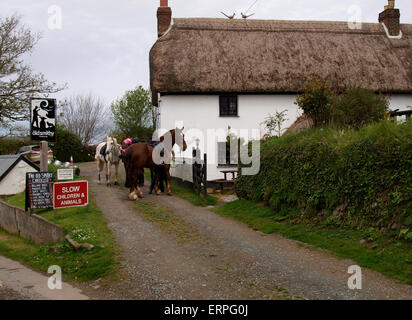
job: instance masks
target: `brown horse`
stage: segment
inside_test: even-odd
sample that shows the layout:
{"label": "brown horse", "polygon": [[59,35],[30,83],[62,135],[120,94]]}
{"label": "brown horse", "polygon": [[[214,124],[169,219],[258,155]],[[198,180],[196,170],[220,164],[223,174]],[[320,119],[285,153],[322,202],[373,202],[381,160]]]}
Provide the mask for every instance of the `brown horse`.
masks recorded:
{"label": "brown horse", "polygon": [[[127,148],[124,157],[124,161],[126,173],[126,187],[130,187],[129,199],[136,200],[143,197],[143,195],[138,185],[138,177],[143,174],[145,168],[149,168],[154,169],[155,185],[154,187],[156,194],[160,194],[158,183],[159,174],[160,170],[164,170],[166,177],[167,184],[166,189],[167,194],[171,196],[171,192],[170,183],[171,185],[170,168],[170,159],[172,151],[172,147],[176,144],[185,151],[187,146],[182,129],[173,129],[160,138],[160,144],[155,147],[145,143],[136,143]],[[161,159],[166,160],[164,163],[158,163]],[[152,154],[155,150],[156,154]]]}

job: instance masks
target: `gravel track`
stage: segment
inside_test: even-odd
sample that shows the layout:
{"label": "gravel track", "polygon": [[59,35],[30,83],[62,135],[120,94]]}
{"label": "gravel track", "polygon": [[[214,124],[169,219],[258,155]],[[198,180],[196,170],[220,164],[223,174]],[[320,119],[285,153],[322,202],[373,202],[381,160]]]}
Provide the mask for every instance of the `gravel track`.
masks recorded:
{"label": "gravel track", "polygon": [[[162,212],[163,219],[158,221],[139,209],[127,197],[127,191],[120,187],[108,188],[104,185],[97,184],[95,163],[80,165],[82,175],[86,176],[89,181],[89,189],[106,218],[121,249],[122,254],[120,271],[116,274],[83,286],[83,290],[88,296],[98,299],[281,299],[412,299],[412,286],[404,285],[367,269],[362,270],[363,290],[348,290],[347,281],[350,276],[347,272],[349,266],[357,264],[352,261],[337,258],[325,251],[309,249],[301,243],[286,239],[278,235],[267,235],[252,230],[242,223],[218,216],[206,208],[199,208],[178,197],[148,195],[148,187],[143,188],[145,198],[139,201],[146,204],[150,209],[154,206]],[[120,173],[124,176],[124,169],[120,167]]]}

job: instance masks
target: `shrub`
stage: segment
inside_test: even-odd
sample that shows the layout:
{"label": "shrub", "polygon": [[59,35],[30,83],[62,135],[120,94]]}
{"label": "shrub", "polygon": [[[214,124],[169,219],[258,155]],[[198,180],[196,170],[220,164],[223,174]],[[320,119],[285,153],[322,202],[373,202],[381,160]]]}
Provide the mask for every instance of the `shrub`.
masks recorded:
{"label": "shrub", "polygon": [[351,86],[343,94],[334,98],[331,108],[331,122],[335,125],[341,127],[348,127],[359,128],[364,125],[365,125],[385,119],[385,114],[389,108],[389,101],[383,95],[376,95],[374,92],[358,87]]}
{"label": "shrub", "polygon": [[19,148],[26,145],[30,145],[30,141],[26,139],[27,140],[8,138],[0,138],[0,155],[14,154]]}
{"label": "shrub", "polygon": [[315,126],[320,126],[326,124],[328,124],[331,118],[331,106],[333,99],[333,93],[331,89],[327,83],[327,78],[323,78],[317,75],[310,75],[308,80],[305,86],[303,94],[297,96],[296,104],[313,120]]}
{"label": "shrub", "polygon": [[[388,122],[383,122],[363,127],[359,130],[350,129],[345,131],[329,128],[316,128],[290,136],[264,141],[261,147],[261,170],[257,176],[239,176],[236,185],[236,190],[239,197],[264,202],[276,212],[282,212],[283,216],[287,209],[292,215],[299,211],[301,216],[314,222],[326,220],[326,224],[336,225],[340,224],[355,227],[387,227],[394,222],[410,227],[412,226],[412,121],[402,124]],[[321,215],[323,219],[314,219]],[[327,218],[333,215],[337,218]]]}
{"label": "shrub", "polygon": [[62,126],[58,126],[56,130],[57,136],[57,143],[51,146],[55,158],[63,162],[69,162],[72,155],[75,162],[87,162],[93,160],[93,156],[89,147],[85,147],[82,143],[80,137],[68,130]]}

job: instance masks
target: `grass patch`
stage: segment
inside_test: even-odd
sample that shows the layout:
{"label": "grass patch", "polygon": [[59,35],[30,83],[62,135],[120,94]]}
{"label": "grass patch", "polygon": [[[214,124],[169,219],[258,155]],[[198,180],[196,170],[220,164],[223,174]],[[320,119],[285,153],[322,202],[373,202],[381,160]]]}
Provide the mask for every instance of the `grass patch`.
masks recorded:
{"label": "grass patch", "polygon": [[[178,183],[174,181],[171,182],[171,187],[173,195],[177,196],[188,201],[192,204],[196,206],[203,206],[201,207],[211,206],[215,205],[217,203],[218,199],[210,195],[207,195],[206,201],[202,196],[200,196],[191,189],[182,186]],[[150,170],[146,170],[145,173],[145,178],[146,180],[150,185],[151,181]]]}
{"label": "grass patch", "polygon": [[[326,249],[335,254],[339,257],[354,260],[362,267],[370,268],[387,276],[408,284],[412,286],[412,244],[394,239],[393,235],[380,235],[370,230],[366,231],[358,231],[345,228],[324,227],[317,225],[298,222],[275,213],[271,208],[245,200],[238,200],[213,209],[214,212],[222,216],[229,217],[244,222],[254,229],[269,234],[278,233],[286,237],[304,242],[322,249]],[[363,239],[369,239],[368,243],[362,244],[359,242]]]}
{"label": "grass patch", "polygon": [[139,202],[139,201],[134,204],[147,220],[158,225],[162,230],[172,235],[176,236],[178,243],[185,243],[193,241],[199,238],[199,234],[195,228],[191,225],[180,218],[173,215],[166,209],[155,203],[151,202]]}
{"label": "grass patch", "polygon": [[[35,210],[35,213],[55,223],[63,228],[65,234],[69,234],[73,239],[81,243],[87,242],[95,246],[92,250],[82,249],[77,251],[66,241],[51,244],[41,245],[8,233],[0,229],[0,253],[14,260],[20,261],[29,266],[42,272],[47,272],[50,265],[57,265],[61,267],[63,276],[66,279],[81,281],[95,280],[116,270],[117,266],[116,256],[117,250],[114,244],[114,238],[107,226],[106,221],[102,213],[97,207],[91,195],[89,194],[89,207],[70,208],[58,210],[56,219],[53,215],[53,210]],[[13,205],[24,208],[25,198],[24,193],[5,198],[5,201]]]}
{"label": "grass patch", "polygon": [[203,206],[201,207],[211,206],[215,205],[217,203],[218,199],[210,195],[207,195],[206,201],[202,196],[200,196],[192,190],[182,186],[177,183],[173,182],[172,183],[172,191],[174,195],[179,197],[188,201],[192,204],[196,206]]}

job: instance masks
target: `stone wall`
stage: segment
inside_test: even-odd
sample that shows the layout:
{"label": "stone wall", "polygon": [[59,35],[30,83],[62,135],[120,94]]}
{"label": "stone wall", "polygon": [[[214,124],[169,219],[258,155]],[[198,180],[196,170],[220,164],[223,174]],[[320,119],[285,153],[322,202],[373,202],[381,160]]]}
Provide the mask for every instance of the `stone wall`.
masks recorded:
{"label": "stone wall", "polygon": [[62,228],[55,224],[41,217],[34,214],[32,215],[20,208],[10,205],[0,199],[0,227],[7,231],[7,232],[17,234],[26,239],[31,240],[36,243],[50,243],[64,240],[64,234]]}

